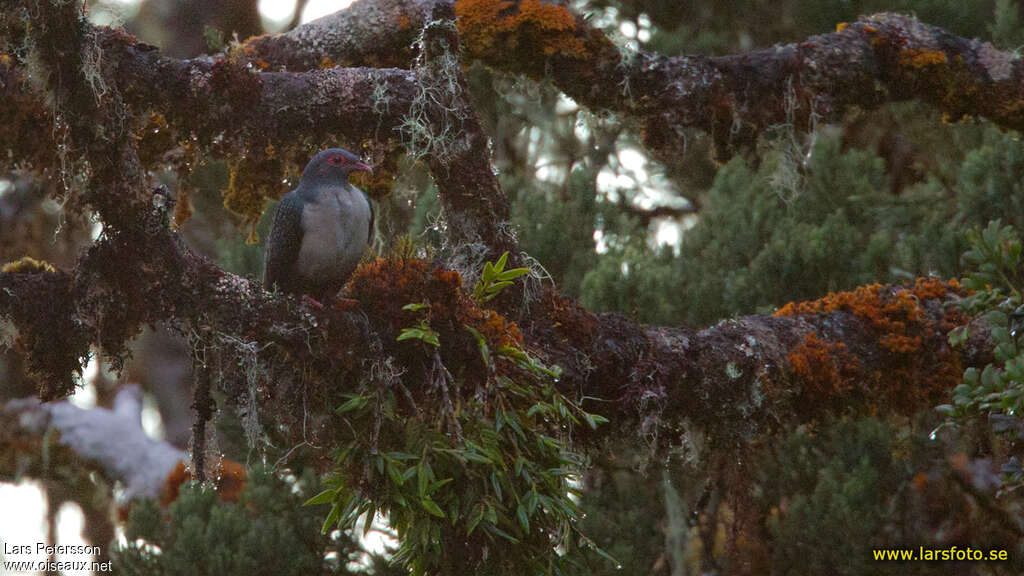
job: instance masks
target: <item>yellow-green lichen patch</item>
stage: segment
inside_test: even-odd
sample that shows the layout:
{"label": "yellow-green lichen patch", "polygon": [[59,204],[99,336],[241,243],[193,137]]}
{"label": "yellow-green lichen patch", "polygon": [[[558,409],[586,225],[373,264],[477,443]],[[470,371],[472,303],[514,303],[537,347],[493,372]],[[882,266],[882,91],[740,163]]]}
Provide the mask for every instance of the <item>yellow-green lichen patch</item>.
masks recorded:
{"label": "yellow-green lichen patch", "polygon": [[167,151],[173,149],[178,141],[174,132],[163,115],[155,112],[151,112],[143,125],[133,136],[137,143],[137,149],[140,162],[146,167],[154,167],[158,165]]}
{"label": "yellow-green lichen patch", "polygon": [[272,195],[274,190],[280,188],[280,178],[275,176],[280,173],[268,167],[267,163],[254,161],[247,157],[229,163],[229,178],[228,187],[222,192],[224,207],[241,217],[244,224],[250,226],[250,242],[255,225],[259,220],[262,214],[266,198]]}
{"label": "yellow-green lichen patch", "polygon": [[12,274],[52,273],[56,271],[55,267],[44,261],[35,259],[29,256],[25,256],[17,260],[6,263],[0,268],[0,272]]}
{"label": "yellow-green lichen patch", "polygon": [[229,174],[227,187],[222,191],[223,203],[227,209],[241,218],[241,224],[248,229],[249,234],[248,243],[258,243],[258,237],[255,233],[255,228],[262,215],[267,199],[276,199],[289,190],[289,182],[297,179],[304,161],[308,159],[308,152],[299,146],[294,149],[280,150],[269,145],[261,149],[255,148],[241,156],[228,162]]}

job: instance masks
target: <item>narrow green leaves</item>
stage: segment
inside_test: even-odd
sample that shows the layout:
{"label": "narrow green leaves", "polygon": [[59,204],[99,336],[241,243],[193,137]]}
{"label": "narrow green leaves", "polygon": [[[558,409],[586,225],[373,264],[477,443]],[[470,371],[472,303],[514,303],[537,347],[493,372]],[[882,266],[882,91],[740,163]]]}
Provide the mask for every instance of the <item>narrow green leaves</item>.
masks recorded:
{"label": "narrow green leaves", "polygon": [[479,305],[489,301],[497,296],[507,287],[512,285],[514,280],[529,273],[529,268],[517,268],[505,270],[508,258],[508,252],[505,252],[495,263],[486,262],[479,280],[474,289],[473,298]]}

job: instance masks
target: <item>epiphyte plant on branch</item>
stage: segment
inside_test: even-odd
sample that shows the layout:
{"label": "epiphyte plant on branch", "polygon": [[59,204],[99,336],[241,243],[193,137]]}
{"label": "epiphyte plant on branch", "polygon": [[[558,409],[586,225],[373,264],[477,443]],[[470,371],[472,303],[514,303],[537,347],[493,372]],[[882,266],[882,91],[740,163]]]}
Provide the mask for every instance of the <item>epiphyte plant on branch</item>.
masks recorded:
{"label": "epiphyte plant on branch", "polygon": [[[493,353],[483,325],[453,326],[454,331],[436,331],[429,325],[433,305],[422,302],[401,307],[411,315],[425,315],[415,328],[403,328],[395,341],[406,347],[417,340],[424,344],[404,352],[419,358],[425,368],[419,378],[404,377],[401,381],[365,382],[334,411],[350,432],[335,456],[336,467],[323,481],[328,488],[306,503],[332,505],[322,526],[325,532],[336,527],[353,530],[361,517],[368,530],[376,513],[382,514],[397,532],[400,544],[393,560],[411,567],[414,574],[454,573],[461,566],[477,574],[502,573],[525,568],[531,573],[558,573],[580,560],[574,553],[580,545],[605,554],[578,530],[577,487],[587,459],[572,446],[573,428],[584,422],[591,431],[608,420],[586,412],[556,389],[560,368],[548,367],[525,351],[514,337],[504,339]],[[507,252],[495,263],[487,262],[473,299],[463,303],[475,309],[501,292],[528,269],[504,270]],[[474,382],[468,371],[453,376],[441,357],[468,353],[483,370]],[[475,318],[486,319],[494,312],[484,311]],[[554,554],[555,548],[571,554]]]}
{"label": "epiphyte plant on branch", "polygon": [[507,287],[512,285],[514,280],[529,273],[529,269],[521,267],[505,270],[508,260],[508,252],[504,252],[496,262],[485,262],[484,267],[479,280],[474,288],[473,297],[477,304],[482,305],[496,297]]}

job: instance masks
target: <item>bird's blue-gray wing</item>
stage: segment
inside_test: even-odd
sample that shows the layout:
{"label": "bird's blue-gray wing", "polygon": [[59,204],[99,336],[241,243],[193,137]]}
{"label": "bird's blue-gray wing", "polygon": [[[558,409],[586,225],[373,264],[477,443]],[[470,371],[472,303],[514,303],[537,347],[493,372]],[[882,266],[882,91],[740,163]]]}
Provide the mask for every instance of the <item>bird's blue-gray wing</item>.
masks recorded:
{"label": "bird's blue-gray wing", "polygon": [[264,284],[266,289],[270,289],[276,284],[280,290],[287,292],[297,292],[301,290],[295,268],[303,239],[302,218],[303,200],[294,191],[283,196],[277,207],[267,245]]}

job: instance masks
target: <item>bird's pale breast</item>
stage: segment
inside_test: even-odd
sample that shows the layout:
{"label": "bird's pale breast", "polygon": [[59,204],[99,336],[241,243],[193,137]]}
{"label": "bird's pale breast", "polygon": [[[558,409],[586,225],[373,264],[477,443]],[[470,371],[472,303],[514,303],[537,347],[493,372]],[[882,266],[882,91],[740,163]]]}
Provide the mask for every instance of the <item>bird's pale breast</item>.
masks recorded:
{"label": "bird's pale breast", "polygon": [[369,231],[370,207],[364,195],[352,187],[332,187],[321,190],[315,203],[311,203],[303,210],[302,219],[303,235],[297,265],[299,275],[315,281],[322,281],[329,284],[344,280],[356,267],[366,247]]}

